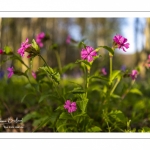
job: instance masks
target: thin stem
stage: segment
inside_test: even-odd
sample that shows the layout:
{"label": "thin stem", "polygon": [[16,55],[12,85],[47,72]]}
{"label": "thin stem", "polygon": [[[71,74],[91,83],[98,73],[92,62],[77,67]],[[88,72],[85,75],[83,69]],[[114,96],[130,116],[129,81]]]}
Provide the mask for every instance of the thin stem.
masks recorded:
{"label": "thin stem", "polygon": [[110,78],[111,80],[112,72],[112,60],[113,56],[109,53],[110,61]]}
{"label": "thin stem", "polygon": [[38,56],[41,58],[48,68],[49,68],[49,66],[43,57],[39,54]]}
{"label": "thin stem", "polygon": [[9,108],[6,103],[2,100],[1,100],[3,104],[6,108],[10,116],[11,116],[12,113],[11,112]]}
{"label": "thin stem", "polygon": [[110,95],[113,94],[113,93],[120,81],[120,78],[117,78],[117,80],[115,84],[110,93]]}

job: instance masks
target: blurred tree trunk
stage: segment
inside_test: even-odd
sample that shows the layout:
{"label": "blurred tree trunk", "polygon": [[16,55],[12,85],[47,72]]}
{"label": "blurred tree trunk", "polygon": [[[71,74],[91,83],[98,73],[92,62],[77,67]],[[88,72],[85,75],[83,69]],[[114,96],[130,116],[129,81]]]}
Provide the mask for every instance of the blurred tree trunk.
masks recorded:
{"label": "blurred tree trunk", "polygon": [[148,55],[150,52],[150,18],[146,18],[146,25],[144,29],[145,41],[145,45],[142,47],[144,47],[142,52],[141,50],[140,56],[140,60],[138,65],[139,65],[140,70],[140,74],[142,78],[145,78],[146,74],[146,69],[143,65],[144,62],[148,59]]}
{"label": "blurred tree trunk", "polygon": [[150,53],[150,18],[146,18],[146,22],[145,35],[146,39],[145,46],[145,50]]}

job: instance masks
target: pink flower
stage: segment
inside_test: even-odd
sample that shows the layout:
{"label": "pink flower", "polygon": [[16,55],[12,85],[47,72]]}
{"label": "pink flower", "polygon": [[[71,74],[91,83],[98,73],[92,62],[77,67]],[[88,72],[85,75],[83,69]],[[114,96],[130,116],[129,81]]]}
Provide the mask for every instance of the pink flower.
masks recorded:
{"label": "pink flower", "polygon": [[106,69],[104,68],[103,67],[101,71],[103,75],[107,75]]}
{"label": "pink flower", "polygon": [[37,44],[41,47],[43,47],[43,39],[45,38],[45,34],[46,33],[42,32],[40,33],[36,36],[36,40]]}
{"label": "pink flower", "polygon": [[1,49],[0,50],[0,54],[3,54],[4,51]]}
{"label": "pink flower", "polygon": [[136,70],[132,70],[132,73],[130,75],[133,81],[134,80],[137,78],[138,71]]}
{"label": "pink flower", "polygon": [[114,36],[113,40],[116,47],[117,45],[117,48],[121,49],[119,48],[123,49],[123,51],[127,52],[125,51],[125,47],[127,50],[129,47],[129,43],[125,43],[127,42],[127,39],[120,35],[116,35],[117,36]]}
{"label": "pink flower", "polygon": [[8,67],[10,68],[7,68],[8,73],[9,71],[8,78],[12,78],[10,77],[14,74],[14,70],[13,67]]}
{"label": "pink flower", "polygon": [[30,47],[31,45],[32,44],[28,44],[28,40],[29,42],[28,37],[25,42],[22,43],[20,48],[19,48],[17,52],[23,57],[26,49]]}
{"label": "pink flower", "polygon": [[68,113],[71,113],[76,111],[77,110],[76,103],[77,102],[72,102],[72,104],[70,100],[66,100],[64,107],[64,108],[68,110]]}
{"label": "pink flower", "polygon": [[36,79],[36,74],[33,70],[32,72],[32,76]]}
{"label": "pink flower", "polygon": [[67,44],[70,44],[71,40],[71,38],[68,34],[66,41]]}
{"label": "pink flower", "polygon": [[95,49],[90,46],[86,46],[86,48],[82,49],[81,53],[81,57],[83,60],[87,60],[89,62],[93,61],[94,58],[92,57],[97,56],[97,52],[94,50]]}

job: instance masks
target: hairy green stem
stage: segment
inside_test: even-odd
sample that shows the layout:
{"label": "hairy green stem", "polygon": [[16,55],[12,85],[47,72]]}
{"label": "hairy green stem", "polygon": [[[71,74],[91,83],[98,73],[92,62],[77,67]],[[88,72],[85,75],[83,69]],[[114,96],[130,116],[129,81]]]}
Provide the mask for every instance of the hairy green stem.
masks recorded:
{"label": "hairy green stem", "polygon": [[117,78],[117,80],[110,93],[110,95],[113,94],[113,93],[120,81],[120,78]]}

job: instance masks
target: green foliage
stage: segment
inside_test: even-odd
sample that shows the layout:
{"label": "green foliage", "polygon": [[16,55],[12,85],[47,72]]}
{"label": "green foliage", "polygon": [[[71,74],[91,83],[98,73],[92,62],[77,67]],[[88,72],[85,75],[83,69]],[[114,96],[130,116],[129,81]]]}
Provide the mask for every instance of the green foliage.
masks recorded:
{"label": "green foliage", "polygon": [[[107,46],[100,46],[95,49],[98,53],[103,48],[109,52],[110,62],[110,72],[106,75],[97,70],[95,71],[91,71],[94,64],[98,62],[100,58],[100,54],[95,57],[93,61],[89,62],[86,60],[78,60],[62,67],[58,52],[61,46],[55,43],[48,47],[57,55],[58,67],[55,68],[48,65],[44,58],[42,57],[40,48],[33,38],[31,46],[24,51],[32,55],[29,66],[26,65],[21,57],[12,53],[11,47],[7,46],[4,49],[6,54],[12,54],[12,56],[1,62],[1,65],[10,60],[17,60],[26,67],[24,73],[15,69],[14,74],[11,79],[5,79],[1,81],[0,94],[1,95],[0,100],[1,104],[8,109],[6,103],[10,102],[21,103],[25,108],[23,120],[23,124],[31,123],[33,132],[39,131],[45,128],[49,131],[56,132],[138,132],[150,132],[149,124],[150,122],[149,108],[150,104],[149,99],[149,86],[150,82],[148,83],[146,92],[144,91],[145,87],[141,88],[143,84],[134,84],[136,79],[132,80],[130,77],[130,72],[126,70],[125,72],[116,69],[112,71],[112,58],[114,55],[114,49]],[[38,56],[44,62],[44,66],[38,68],[36,72],[36,79],[31,76],[32,69],[33,57]],[[66,72],[74,69],[77,69],[77,71],[81,71],[80,78],[63,79],[63,74],[68,74]],[[79,42],[75,41],[73,42],[78,44],[78,48],[87,47],[83,40]],[[0,107],[2,109],[2,113],[6,111],[4,107]],[[69,100],[72,104],[66,104]],[[14,99],[18,99],[15,102]]]}
{"label": "green foliage", "polygon": [[41,70],[45,71],[48,75],[49,76],[57,83],[59,83],[60,79],[60,75],[59,72],[55,72],[51,67],[44,66],[46,67],[40,67],[39,70]]}

